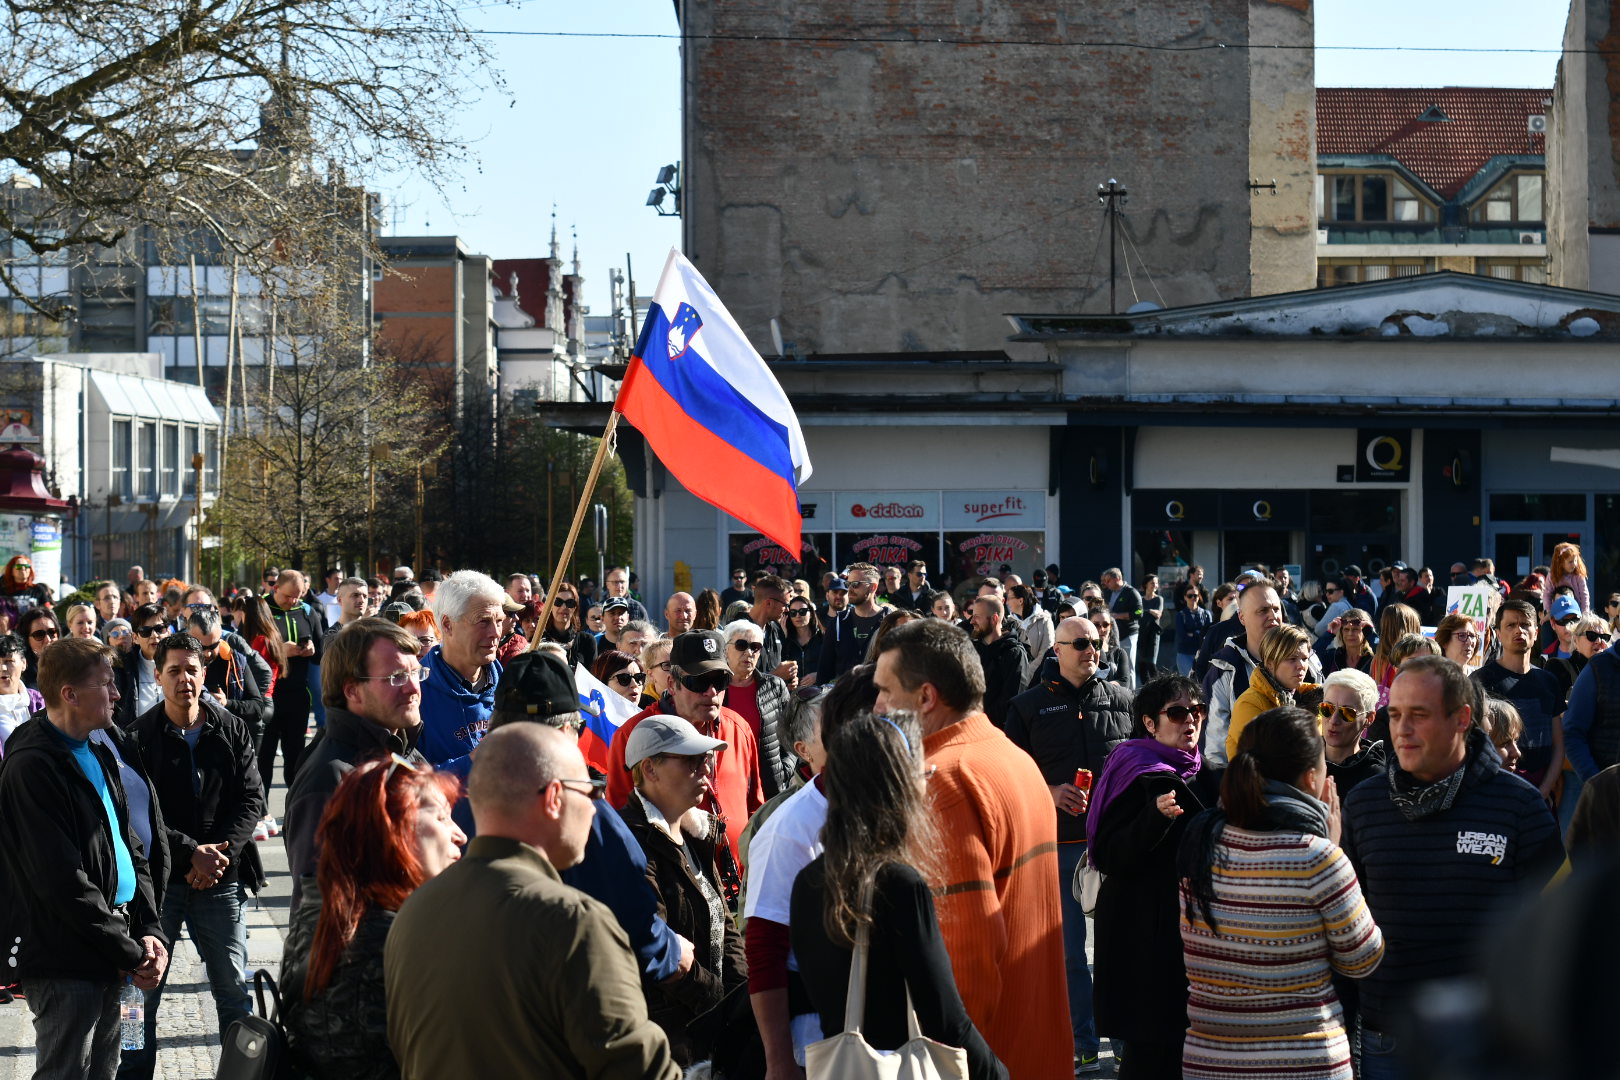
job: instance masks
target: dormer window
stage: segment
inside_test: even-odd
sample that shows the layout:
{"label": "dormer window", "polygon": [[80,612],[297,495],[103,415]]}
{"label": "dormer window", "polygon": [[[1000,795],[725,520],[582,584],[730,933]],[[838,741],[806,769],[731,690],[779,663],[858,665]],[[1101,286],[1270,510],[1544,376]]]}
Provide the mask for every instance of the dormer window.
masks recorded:
{"label": "dormer window", "polygon": [[1476,224],[1499,223],[1538,223],[1545,220],[1543,201],[1543,175],[1538,173],[1519,173],[1508,176],[1489,191],[1471,210],[1471,220]]}
{"label": "dormer window", "polygon": [[1390,172],[1336,172],[1319,174],[1317,178],[1318,219],[1327,222],[1434,222],[1437,218],[1435,208],[1399,176]]}

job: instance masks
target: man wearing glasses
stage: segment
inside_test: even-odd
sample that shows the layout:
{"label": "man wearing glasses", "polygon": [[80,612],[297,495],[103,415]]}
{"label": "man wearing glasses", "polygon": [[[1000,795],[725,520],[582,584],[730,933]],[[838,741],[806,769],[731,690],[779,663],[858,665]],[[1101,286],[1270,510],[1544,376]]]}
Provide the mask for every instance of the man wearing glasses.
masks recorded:
{"label": "man wearing glasses", "polygon": [[407,898],[389,932],[384,958],[389,1037],[404,1080],[450,1077],[635,1077],[650,1080],[680,1080],[665,1034],[648,1017],[641,975],[611,910],[559,878],[584,856],[594,815],[613,812],[599,803],[577,742],[557,729],[534,723],[512,723],[490,733],[478,749],[467,785],[478,832],[461,859]]}
{"label": "man wearing glasses", "polygon": [[325,808],[340,780],[365,758],[395,753],[414,764],[428,764],[416,747],[421,731],[422,680],[429,674],[418,662],[416,638],[402,627],[381,618],[362,618],[346,625],[328,641],[322,690],[327,712],[327,724],[306,751],[287,798],[282,834],[294,883],[290,908],[295,911],[306,886],[305,878],[314,876],[319,851],[314,834]]}
{"label": "man wearing glasses", "polygon": [[1058,676],[1014,697],[1009,704],[1004,734],[1033,758],[1048,787],[1056,811],[1059,878],[1070,1017],[1075,1053],[1082,1071],[1095,1071],[1100,1045],[1093,1018],[1091,977],[1087,963],[1085,914],[1068,885],[1086,848],[1085,795],[1073,782],[1079,768],[1100,776],[1109,751],[1131,736],[1133,695],[1123,687],[1099,677],[1101,633],[1090,620],[1077,617],[1060,621],[1054,637]]}
{"label": "man wearing glasses", "polygon": [[[828,621],[824,631],[826,639],[822,651],[821,663],[817,681],[822,685],[830,685],[840,676],[864,660],[870,640],[882,621],[885,611],[876,601],[879,576],[876,566],[869,563],[856,563],[849,567],[844,584],[848,585],[848,606]],[[829,588],[829,595],[839,581]]]}
{"label": "man wearing glasses", "polygon": [[729,586],[721,591],[720,597],[722,613],[730,604],[740,601],[751,602],[752,598],[748,585],[748,574],[740,568],[731,570]]}
{"label": "man wearing glasses", "polygon": [[657,713],[679,715],[704,735],[726,742],[727,749],[718,753],[710,794],[700,806],[721,818],[734,861],[737,857],[736,838],[754,812],[764,803],[757,741],[744,718],[723,704],[732,676],[725,658],[725,639],[718,631],[692,631],[675,638],[671,648],[671,680],[669,697],[626,721],[612,736],[607,773],[607,797],[613,808],[623,807],[634,789],[624,761],[629,736],[640,721]]}
{"label": "man wearing glasses", "polygon": [[0,887],[7,888],[7,969],[21,979],[35,1027],[36,1075],[112,1080],[119,1062],[119,992],[129,974],[142,989],[155,989],[167,968],[168,955],[152,873],[131,822],[127,796],[113,752],[91,741],[92,733],[111,726],[118,695],[113,676],[113,649],[93,638],[59,640],[46,649],[40,660],[37,686],[47,705],[44,714],[19,726],[8,739],[0,783]]}
{"label": "man wearing glasses", "polygon": [[185,631],[201,644],[206,696],[242,721],[249,733],[256,739],[261,735],[270,717],[271,705],[247,660],[224,641],[225,634],[218,610],[194,608],[188,616]]}
{"label": "man wearing glasses", "polygon": [[[255,739],[243,721],[226,710],[205,688],[207,662],[202,645],[188,632],[164,637],[154,656],[164,700],[138,718],[132,731],[162,811],[168,854],[169,877],[161,905],[163,934],[172,943],[184,924],[205,965],[216,1010],[221,1038],[233,1022],[253,1011],[243,973],[248,959],[242,874],[245,851],[266,808],[257,768]],[[139,1078],[151,1077],[156,1055],[156,1020],[163,990],[162,982],[147,993],[145,1048],[126,1052],[120,1075]],[[218,650],[218,615],[193,612],[191,623],[211,624]]]}

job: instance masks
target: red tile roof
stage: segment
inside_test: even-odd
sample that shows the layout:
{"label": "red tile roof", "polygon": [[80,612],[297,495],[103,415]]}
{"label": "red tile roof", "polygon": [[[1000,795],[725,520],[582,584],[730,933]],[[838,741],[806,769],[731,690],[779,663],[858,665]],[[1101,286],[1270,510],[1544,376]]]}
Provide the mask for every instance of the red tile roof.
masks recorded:
{"label": "red tile roof", "polygon": [[[1545,153],[1545,136],[1528,132],[1527,117],[1546,114],[1552,90],[1469,87],[1438,88],[1317,88],[1317,151],[1319,156],[1388,154],[1445,198],[1453,198],[1493,155]],[[1420,120],[1433,106],[1442,111],[1450,121]]]}
{"label": "red tile roof", "polygon": [[[513,291],[512,278],[516,275],[516,296],[518,307],[535,320],[537,326],[547,325],[546,305],[550,281],[550,263],[545,257],[524,259],[497,259],[492,261],[492,278],[495,291],[503,297],[510,297]],[[574,279],[565,272],[562,279],[564,322],[566,326],[576,304]]]}

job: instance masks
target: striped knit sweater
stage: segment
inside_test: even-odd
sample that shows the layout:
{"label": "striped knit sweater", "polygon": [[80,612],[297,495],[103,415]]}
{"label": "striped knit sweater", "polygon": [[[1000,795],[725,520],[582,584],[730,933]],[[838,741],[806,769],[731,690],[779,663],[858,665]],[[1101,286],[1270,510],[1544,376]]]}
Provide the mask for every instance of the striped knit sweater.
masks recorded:
{"label": "striped knit sweater", "polygon": [[1073,1080],[1073,1046],[1066,988],[1054,812],[1051,799],[1036,763],[979,713],[925,737],[925,754],[934,770],[927,785],[942,841],[935,873],[935,904],[957,986],[971,1019],[1014,1080]]}
{"label": "striped knit sweater", "polygon": [[1332,842],[1318,836],[1284,832],[1255,832],[1227,825],[1216,848],[1213,882],[1213,930],[1183,885],[1181,932],[1190,987],[1188,1010],[1190,1028],[1183,1053],[1185,1077],[1273,1076],[1295,1078],[1350,1077],[1350,1057],[1340,1005],[1331,983],[1332,971],[1360,979],[1376,968],[1383,956],[1383,938],[1365,903],[1348,859]]}

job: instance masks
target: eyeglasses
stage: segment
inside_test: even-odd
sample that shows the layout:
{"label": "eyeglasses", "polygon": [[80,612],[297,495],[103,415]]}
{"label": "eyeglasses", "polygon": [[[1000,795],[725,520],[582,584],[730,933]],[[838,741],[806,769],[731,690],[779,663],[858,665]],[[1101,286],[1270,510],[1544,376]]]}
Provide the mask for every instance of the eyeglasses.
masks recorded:
{"label": "eyeglasses", "polygon": [[[606,786],[606,779],[559,779],[554,782],[562,785],[563,789],[594,799],[599,798],[604,794]],[[570,786],[572,784],[583,784],[588,785],[588,791],[580,791]],[[543,795],[545,789],[539,789]]]}
{"label": "eyeglasses", "polygon": [[1316,706],[1316,712],[1320,720],[1324,722],[1331,721],[1336,714],[1341,717],[1342,722],[1349,724],[1359,724],[1363,713],[1350,706],[1332,704],[1324,702]]}
{"label": "eyeglasses", "polygon": [[643,673],[630,674],[632,673],[619,672],[611,676],[612,680],[621,686],[640,685],[644,685],[648,677]]}
{"label": "eyeglasses", "polygon": [[667,674],[670,670],[672,665],[670,661],[667,660],[650,665],[651,668],[659,670]]}
{"label": "eyeglasses", "polygon": [[398,768],[403,768],[414,775],[420,771],[419,767],[403,756],[393,751],[390,755],[390,762],[384,774],[383,784],[385,788]]}
{"label": "eyeglasses", "polygon": [[1075,638],[1075,639],[1055,641],[1054,645],[1066,645],[1078,652],[1088,651],[1097,649],[1100,644],[1100,639],[1086,638]]}
{"label": "eyeglasses", "polygon": [[133,632],[137,635],[144,638],[148,638],[163,632],[165,628],[160,624],[136,628]]}
{"label": "eyeglasses", "polygon": [[734,647],[740,652],[759,653],[763,650],[763,643],[739,640],[732,643]]}
{"label": "eyeglasses", "polygon": [[1588,630],[1583,635],[1589,643],[1609,642],[1612,636],[1596,631]]}
{"label": "eyeglasses", "polygon": [[56,639],[60,637],[60,631],[48,628],[33,631],[28,636],[34,640],[45,640]]}
{"label": "eyeglasses", "polygon": [[685,675],[680,678],[681,685],[688,691],[694,693],[711,693],[725,690],[730,682],[730,674],[723,672],[715,672],[705,675]]}
{"label": "eyeglasses", "polygon": [[407,681],[419,684],[425,682],[431,674],[431,669],[420,667],[413,670],[401,670],[388,675],[380,676],[354,676],[358,680],[368,680],[385,681],[389,686],[397,688],[403,686]]}
{"label": "eyeglasses", "polygon": [[1164,709],[1161,715],[1178,724],[1184,724],[1191,720],[1195,722],[1202,722],[1207,715],[1206,705],[1196,703],[1190,706],[1172,705]]}

